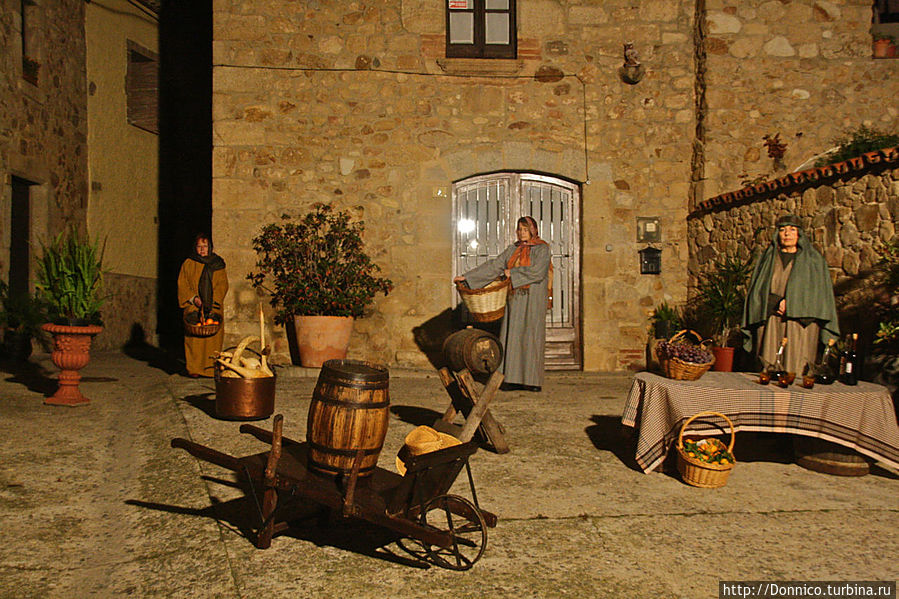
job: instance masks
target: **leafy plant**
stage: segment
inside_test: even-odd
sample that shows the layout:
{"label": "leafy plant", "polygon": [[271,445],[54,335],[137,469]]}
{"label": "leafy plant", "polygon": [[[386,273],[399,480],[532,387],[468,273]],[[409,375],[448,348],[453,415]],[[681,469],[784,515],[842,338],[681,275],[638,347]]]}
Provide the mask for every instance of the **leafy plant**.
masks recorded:
{"label": "leafy plant", "polygon": [[[365,224],[361,221],[351,222],[348,211],[334,211],[330,205],[316,204],[311,211],[298,219],[283,214],[282,222],[265,225],[259,235],[253,239],[253,247],[258,256],[257,266],[260,271],[246,275],[255,288],[263,288],[271,294],[271,306],[276,308],[275,322],[286,324],[295,316],[321,315],[360,317],[378,292],[387,295],[392,288],[392,281],[378,276],[380,269],[365,252],[362,236]],[[273,285],[270,289],[265,284],[269,277]]]}
{"label": "leafy plant", "polygon": [[41,325],[47,321],[46,307],[41,299],[30,294],[10,295],[8,285],[5,281],[0,280],[0,327],[33,337],[38,336],[41,332]]}
{"label": "leafy plant", "polygon": [[658,305],[653,311],[650,317],[655,338],[667,338],[683,328],[683,324],[681,314],[678,308],[670,305],[665,301]]}
{"label": "leafy plant", "polygon": [[874,343],[880,345],[882,349],[889,352],[891,347],[899,352],[899,236],[895,236],[883,249],[883,256],[878,264],[878,269],[882,276],[887,295],[886,301],[881,302],[879,308],[881,315],[879,326]]}
{"label": "leafy plant", "polygon": [[101,324],[100,309],[106,298],[103,294],[102,258],[106,248],[72,230],[59,233],[48,246],[42,243],[42,255],[37,263],[37,279],[36,288],[41,301],[46,302],[49,320],[61,324]]}
{"label": "leafy plant", "polygon": [[725,347],[730,337],[739,327],[743,310],[748,281],[752,269],[750,262],[732,254],[727,254],[718,258],[713,269],[697,284],[697,293],[695,305],[698,315],[713,321],[716,330],[714,337],[719,346]]}
{"label": "leafy plant", "polygon": [[842,137],[833,140],[833,143],[839,147],[835,152],[823,156],[816,161],[815,166],[824,166],[860,156],[867,152],[899,145],[899,134],[883,132],[863,125],[855,129],[846,131]]}

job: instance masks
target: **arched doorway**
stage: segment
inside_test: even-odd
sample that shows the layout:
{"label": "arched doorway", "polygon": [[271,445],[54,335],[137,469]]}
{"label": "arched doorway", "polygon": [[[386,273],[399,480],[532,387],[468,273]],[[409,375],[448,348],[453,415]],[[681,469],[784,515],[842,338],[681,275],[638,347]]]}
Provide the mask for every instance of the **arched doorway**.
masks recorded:
{"label": "arched doorway", "polygon": [[580,331],[580,190],[578,185],[559,178],[529,173],[495,173],[468,178],[453,184],[453,242],[453,276],[471,269],[501,253],[515,238],[515,224],[520,216],[531,215],[537,222],[541,237],[549,243],[552,251],[554,300],[552,309],[547,311],[546,368],[552,370],[582,369],[582,347]]}

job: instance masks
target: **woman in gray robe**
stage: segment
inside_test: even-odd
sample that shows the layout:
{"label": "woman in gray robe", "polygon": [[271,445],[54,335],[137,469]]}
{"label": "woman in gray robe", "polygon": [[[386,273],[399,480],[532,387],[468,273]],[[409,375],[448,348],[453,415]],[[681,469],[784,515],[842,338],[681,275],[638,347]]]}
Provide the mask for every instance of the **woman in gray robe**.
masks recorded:
{"label": "woman in gray robe", "polygon": [[773,363],[782,339],[787,338],[784,365],[787,371],[801,374],[806,363],[815,365],[819,340],[825,342],[840,335],[831,278],[824,257],[812,246],[795,215],[784,215],[777,220],[774,238],[756,264],[749,284],[743,317],[742,328],[745,335],[744,348],[748,351],[755,351],[766,362]]}
{"label": "woman in gray robe", "polygon": [[454,282],[466,281],[471,289],[482,288],[503,274],[512,280],[505,312],[501,325],[500,338],[504,351],[504,356],[501,371],[504,376],[503,389],[522,389],[540,392],[543,383],[544,371],[544,354],[546,327],[546,311],[548,307],[548,284],[551,256],[550,246],[539,237],[536,222],[531,216],[525,216],[518,220],[516,233],[519,240],[495,258],[456,278]]}

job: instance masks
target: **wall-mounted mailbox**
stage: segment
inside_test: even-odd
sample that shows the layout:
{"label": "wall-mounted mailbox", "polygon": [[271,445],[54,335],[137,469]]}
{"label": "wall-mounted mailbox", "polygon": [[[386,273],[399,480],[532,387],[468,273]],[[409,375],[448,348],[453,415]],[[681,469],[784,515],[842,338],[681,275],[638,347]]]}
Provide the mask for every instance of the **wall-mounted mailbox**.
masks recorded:
{"label": "wall-mounted mailbox", "polygon": [[660,274],[661,270],[661,256],[662,250],[648,246],[647,247],[639,251],[640,265],[640,274]]}

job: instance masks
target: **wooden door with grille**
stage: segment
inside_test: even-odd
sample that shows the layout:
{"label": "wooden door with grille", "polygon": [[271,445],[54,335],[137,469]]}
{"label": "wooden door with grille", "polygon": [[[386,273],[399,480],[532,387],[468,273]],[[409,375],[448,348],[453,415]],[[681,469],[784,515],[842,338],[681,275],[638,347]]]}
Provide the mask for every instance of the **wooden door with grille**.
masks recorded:
{"label": "wooden door with grille", "polygon": [[581,369],[582,365],[582,348],[580,334],[580,245],[579,215],[580,199],[578,186],[562,179],[526,173],[501,173],[474,177],[456,183],[453,188],[454,224],[454,256],[453,275],[461,274],[496,256],[516,239],[515,230],[517,219],[522,216],[532,216],[537,222],[541,238],[550,243],[554,275],[553,287],[554,295],[553,308],[546,313],[546,344],[545,367],[549,370]]}

